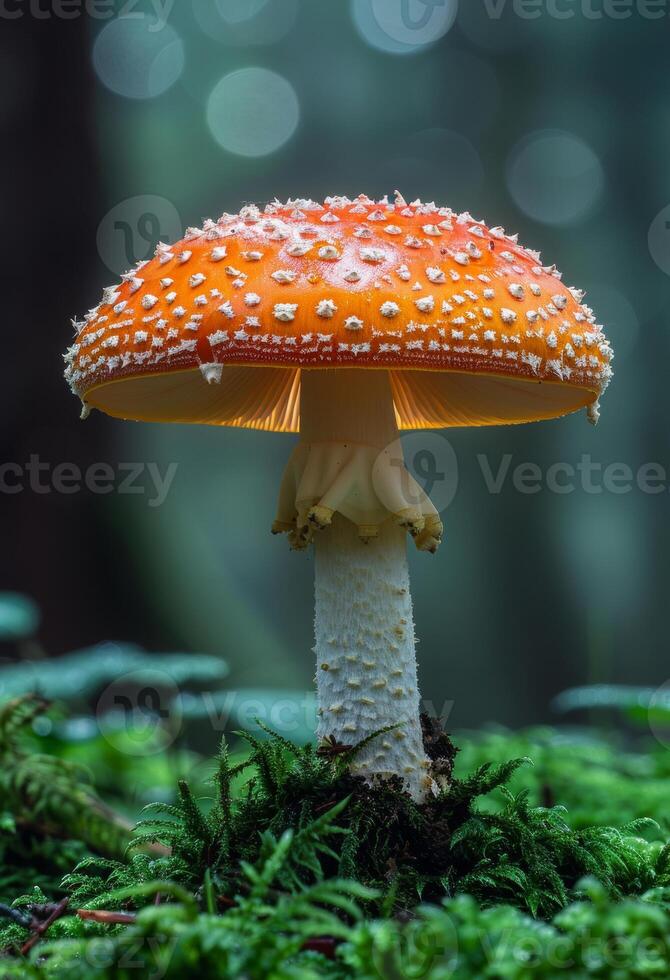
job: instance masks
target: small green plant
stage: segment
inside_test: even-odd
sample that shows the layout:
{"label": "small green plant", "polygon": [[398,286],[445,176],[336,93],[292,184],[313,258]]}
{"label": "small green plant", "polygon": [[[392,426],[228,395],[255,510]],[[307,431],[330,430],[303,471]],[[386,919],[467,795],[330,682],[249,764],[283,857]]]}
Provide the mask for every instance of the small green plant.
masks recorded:
{"label": "small green plant", "polygon": [[351,972],[346,975],[367,980],[382,977],[421,977],[425,980],[474,980],[478,978],[524,980],[568,978],[582,980],[593,977],[605,980],[667,977],[670,971],[670,894],[665,890],[649,891],[637,899],[613,900],[599,883],[589,877],[579,882],[579,897],[549,922],[540,922],[507,905],[482,908],[469,894],[445,900],[440,906],[420,906],[415,917],[401,929],[391,920],[356,923],[347,942],[337,951]]}
{"label": "small green plant", "polygon": [[24,696],[0,704],[0,801],[5,814],[4,833],[19,838],[23,832],[46,840],[61,839],[77,841],[101,853],[116,855],[124,852],[132,827],[96,797],[90,785],[88,775],[83,769],[61,758],[34,751],[29,734],[36,719],[44,715],[48,703],[32,696]]}
{"label": "small green plant", "polygon": [[[254,865],[243,862],[239,868],[244,891],[223,917],[218,916],[214,897],[205,897],[205,908],[188,892],[168,880],[126,887],[109,896],[112,903],[134,902],[143,908],[130,929],[104,944],[95,940],[101,929],[73,917],[59,919],[52,930],[58,938],[43,943],[32,958],[32,971],[24,959],[19,973],[10,963],[3,976],[68,977],[77,978],[150,975],[182,977],[207,968],[217,972],[200,974],[219,977],[284,978],[295,976],[291,962],[313,942],[316,947],[324,935],[329,937],[328,949],[335,949],[335,940],[346,940],[351,932],[350,924],[362,920],[359,902],[371,900],[375,894],[356,882],[333,879],[288,891],[281,890],[292,862],[298,861],[301,844],[289,830],[277,841],[265,841],[264,856]],[[146,907],[158,895],[173,902]],[[300,976],[317,976],[309,971]]]}
{"label": "small green plant", "polygon": [[[287,831],[263,862],[241,869],[247,887],[232,908],[220,915],[201,909],[191,896],[166,882],[134,890],[133,894],[144,906],[127,928],[116,928],[103,937],[101,930],[72,917],[59,920],[53,927],[54,939],[44,940],[23,959],[4,959],[3,978],[104,980],[158,977],[174,980],[195,976],[224,980],[245,976],[249,980],[330,980],[420,977],[430,980],[474,980],[480,978],[523,980],[569,978],[666,978],[670,970],[670,891],[658,888],[639,897],[613,901],[601,884],[590,878],[579,882],[576,900],[547,922],[537,920],[506,904],[483,908],[470,895],[460,895],[435,905],[420,905],[411,919],[369,918],[363,912],[375,895],[356,883],[333,880],[287,893],[280,890],[278,880],[293,847],[293,837]],[[159,887],[171,903],[150,903]]]}
{"label": "small green plant", "polygon": [[[455,772],[466,774],[486,763],[500,764],[511,757],[532,756],[533,767],[520,767],[511,778],[509,786],[516,793],[526,789],[532,804],[550,806],[559,801],[568,808],[570,826],[576,829],[629,822],[642,817],[652,817],[660,826],[659,839],[670,838],[670,802],[668,792],[668,777],[670,773],[670,752],[656,740],[624,739],[620,733],[580,729],[566,730],[546,727],[517,732],[501,729],[462,733],[459,737],[460,750]],[[488,809],[498,809],[505,803],[500,793],[495,791],[482,805]]]}

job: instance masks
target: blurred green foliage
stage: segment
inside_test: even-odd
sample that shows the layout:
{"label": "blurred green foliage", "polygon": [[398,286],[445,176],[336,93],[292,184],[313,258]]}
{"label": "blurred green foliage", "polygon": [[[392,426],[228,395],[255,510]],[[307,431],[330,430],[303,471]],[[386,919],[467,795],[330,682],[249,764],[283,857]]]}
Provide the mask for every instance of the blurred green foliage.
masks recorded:
{"label": "blurred green foliage", "polygon": [[176,686],[184,684],[220,684],[228,673],[225,663],[215,656],[179,653],[156,655],[150,654],[133,645],[107,643],[56,658],[33,661],[22,661],[13,666],[5,666],[0,675],[0,696],[15,696],[30,692],[40,693],[51,699],[82,702],[103,690],[105,686],[126,674],[132,674],[136,684],[155,679],[165,672]]}
{"label": "blurred green foliage", "polygon": [[[199,800],[183,782],[174,806],[150,806],[136,844],[144,847],[155,839],[172,844],[172,857],[141,852],[123,862],[94,859],[75,841],[59,843],[35,831],[23,858],[22,872],[2,870],[0,896],[24,916],[64,894],[57,878],[65,863],[79,861],[79,869],[64,880],[73,891],[72,908],[140,910],[129,926],[84,921],[72,913],[61,916],[27,957],[2,959],[2,976],[46,979],[67,976],[106,980],[111,977],[204,975],[225,980],[235,975],[257,980],[370,978],[408,976],[529,980],[533,977],[665,977],[670,967],[670,927],[669,846],[661,847],[667,834],[647,821],[637,822],[621,833],[603,827],[599,798],[582,800],[589,784],[576,778],[589,751],[596,767],[611,767],[610,784],[618,802],[633,794],[635,762],[640,756],[623,751],[605,738],[544,730],[517,735],[499,733],[461,739],[461,777],[451,788],[452,815],[474,795],[490,792],[491,802],[480,796],[474,809],[466,807],[451,843],[456,850],[472,843],[472,869],[441,902],[419,904],[411,916],[392,914],[399,894],[393,874],[376,890],[326,872],[346,850],[353,826],[346,818],[349,801],[331,806],[337,783],[337,766],[279,738],[264,742],[251,738],[251,753],[222,754],[215,767],[215,789]],[[591,827],[594,876],[573,881],[554,912],[542,903],[535,919],[521,909],[528,902],[527,874],[543,853],[578,877],[580,846],[590,847],[588,834],[574,832],[570,810],[529,808],[529,800],[545,796],[547,777],[566,790],[561,802],[583,803],[578,822]],[[489,756],[508,755],[524,747],[537,759],[537,766],[492,765]],[[12,922],[0,929],[0,944],[16,950],[29,934],[25,927]],[[288,786],[302,779],[303,798],[292,827],[286,827]],[[303,807],[319,787],[328,790],[329,808],[306,821]],[[227,869],[216,862],[246,841],[247,857]],[[514,825],[527,812],[527,840],[514,843]],[[16,831],[11,817],[2,819],[1,847]],[[271,829],[256,835],[262,798]],[[51,877],[37,869],[45,849],[51,853]],[[502,781],[527,783],[520,795],[498,786]],[[251,765],[257,802],[250,807],[252,786],[243,776]],[[546,851],[547,834],[554,836],[556,851]],[[347,865],[355,876],[359,864]]]}
{"label": "blurred green foliage", "polygon": [[40,619],[39,611],[35,603],[26,596],[16,593],[2,592],[0,596],[0,641],[11,641],[30,637],[36,632]]}

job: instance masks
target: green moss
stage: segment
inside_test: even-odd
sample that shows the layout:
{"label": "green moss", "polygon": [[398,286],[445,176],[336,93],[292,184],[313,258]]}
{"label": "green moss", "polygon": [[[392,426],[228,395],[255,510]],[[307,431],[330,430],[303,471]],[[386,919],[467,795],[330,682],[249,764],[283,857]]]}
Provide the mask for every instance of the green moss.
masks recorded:
{"label": "green moss", "polygon": [[[249,749],[231,757],[225,742],[215,763],[213,784],[205,796],[182,779],[173,801],[147,806],[125,858],[110,848],[105,809],[77,770],[37,751],[29,722],[44,706],[22,700],[0,709],[6,813],[0,821],[0,842],[5,860],[0,879],[0,899],[22,909],[70,894],[70,908],[136,910],[137,920],[130,927],[99,925],[68,914],[55,922],[26,959],[14,955],[29,931],[9,921],[0,931],[1,977],[239,977],[259,978],[444,977],[664,977],[670,974],[670,848],[664,847],[666,812],[660,786],[667,759],[639,751],[629,752],[603,738],[545,730],[519,734],[499,732],[462,737],[454,775],[454,746],[433,724],[425,729],[427,750],[440,764],[450,787],[419,807],[394,782],[368,786],[347,772],[354,750],[297,746],[279,736],[242,735]],[[30,772],[58,774],[52,785],[36,775],[31,794],[16,774]],[[77,812],[84,802],[96,819]]]}
{"label": "green moss", "polygon": [[[291,849],[291,836],[285,835],[263,865],[245,870],[249,891],[223,916],[200,910],[192,900],[161,906],[146,905],[133,925],[106,938],[87,933],[80,923],[70,928],[70,937],[46,941],[30,954],[29,961],[5,960],[2,977],[67,978],[74,980],[102,980],[158,977],[176,980],[194,976],[227,980],[243,977],[253,980],[329,980],[421,977],[430,980],[478,980],[485,977],[501,980],[530,980],[534,978],[666,978],[670,969],[670,895],[664,891],[649,892],[637,899],[612,900],[593,879],[581,882],[582,896],[548,922],[536,920],[505,904],[482,909],[470,895],[456,896],[437,905],[421,905],[409,921],[365,917],[361,907],[370,897],[359,885],[332,881],[291,893],[274,894],[273,885]],[[61,932],[67,931],[67,920],[60,924]]]}
{"label": "green moss", "polygon": [[33,839],[54,841],[63,836],[102,853],[121,854],[128,842],[130,826],[109,809],[92,791],[87,771],[61,758],[36,751],[30,737],[33,725],[47,710],[47,703],[34,696],[22,696],[0,705],[0,798],[5,815],[4,824],[0,824],[0,845],[10,849],[15,845],[20,856]]}
{"label": "green moss", "polygon": [[[522,732],[512,732],[502,729],[464,733],[457,738],[461,749],[456,762],[456,775],[466,774],[485,762],[500,763],[511,757],[531,756],[534,766],[516,771],[509,786],[514,791],[526,790],[533,804],[561,803],[568,809],[570,826],[577,829],[606,824],[625,823],[640,817],[651,817],[661,826],[664,838],[670,837],[670,795],[667,790],[670,773],[670,751],[656,741],[625,740],[620,735],[574,729],[537,728]],[[501,804],[495,794],[486,806],[493,807]]]}
{"label": "green moss", "polygon": [[[392,780],[369,786],[346,769],[359,747],[341,754],[295,745],[275,734],[266,742],[246,734],[251,750],[246,762],[231,766],[225,742],[217,763],[214,801],[204,805],[196,800],[186,781],[180,781],[177,803],[149,805],[139,825],[128,861],[86,860],[66,881],[79,905],[110,906],[115,891],[159,879],[175,881],[199,896],[207,876],[224,905],[239,893],[243,864],[262,860],[288,830],[294,835],[291,856],[281,874],[281,887],[295,890],[336,876],[355,880],[379,894],[369,912],[412,910],[420,901],[438,901],[445,897],[466,892],[484,904],[506,901],[537,917],[549,917],[568,903],[577,881],[585,875],[594,875],[613,898],[668,884],[667,854],[658,838],[659,828],[652,820],[640,819],[621,827],[603,826],[572,828],[563,806],[532,806],[527,788],[513,794],[505,785],[529,759],[482,765],[466,777],[452,780],[448,788],[419,806]],[[170,849],[168,857],[137,852],[137,846],[158,844]],[[501,801],[495,806],[480,805],[492,791],[497,791]],[[441,758],[451,761],[454,752],[445,753],[442,735]],[[245,779],[242,791],[235,795],[235,781]]]}

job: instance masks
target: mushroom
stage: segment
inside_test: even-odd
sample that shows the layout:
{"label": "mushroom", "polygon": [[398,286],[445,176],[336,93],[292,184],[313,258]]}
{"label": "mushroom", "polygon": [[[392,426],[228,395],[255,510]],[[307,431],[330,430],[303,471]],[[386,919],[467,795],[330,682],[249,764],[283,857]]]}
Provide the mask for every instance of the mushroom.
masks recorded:
{"label": "mushroom", "polygon": [[413,619],[405,544],[407,531],[420,551],[436,552],[443,527],[436,509],[404,467],[399,430],[525,422],[556,417],[584,408],[595,424],[599,397],[611,377],[609,344],[578,290],[562,286],[560,274],[500,228],[432,204],[408,203],[396,192],[395,202],[333,197],[320,204],[307,200],[274,201],[262,211],[252,205],[191,230],[174,246],[159,244],[154,258],[130,271],[77,326],[76,340],[66,355],[66,377],[84,405],[124,419],[229,425],[301,434],[284,473],[273,532],[286,532],[293,549],[315,545],[315,640],[320,738],[352,745],[385,728],[355,756],[351,769],[368,780],[396,775],[416,800],[435,788],[421,733]]}

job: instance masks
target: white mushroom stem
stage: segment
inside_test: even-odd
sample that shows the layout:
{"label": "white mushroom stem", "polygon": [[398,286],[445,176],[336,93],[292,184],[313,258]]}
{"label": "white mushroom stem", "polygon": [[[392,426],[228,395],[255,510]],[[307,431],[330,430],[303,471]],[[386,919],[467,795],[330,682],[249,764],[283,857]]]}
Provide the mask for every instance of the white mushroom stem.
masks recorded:
{"label": "white mushroom stem", "polygon": [[424,750],[421,730],[414,629],[406,552],[406,535],[402,528],[388,521],[370,544],[362,543],[353,524],[337,514],[330,528],[316,537],[315,600],[315,644],[319,714],[317,735],[350,746],[388,725],[399,726],[376,737],[353,759],[352,772],[365,777],[399,775],[413,797],[420,800],[431,785],[429,763]]}
{"label": "white mushroom stem", "polygon": [[407,563],[405,530],[409,532],[420,550],[436,551],[443,529],[436,509],[405,468],[388,373],[382,370],[322,369],[301,372],[301,438],[288,463],[283,479],[274,531],[287,531],[294,548],[305,548],[313,538],[316,547],[315,628],[320,736],[349,746],[388,726],[399,727],[372,740],[355,758],[353,770],[367,778],[398,775],[414,798],[419,800],[432,785],[421,735],[414,632]]}

